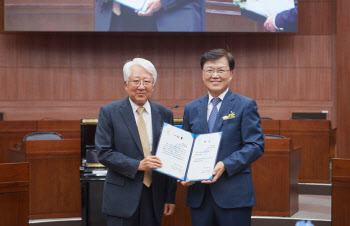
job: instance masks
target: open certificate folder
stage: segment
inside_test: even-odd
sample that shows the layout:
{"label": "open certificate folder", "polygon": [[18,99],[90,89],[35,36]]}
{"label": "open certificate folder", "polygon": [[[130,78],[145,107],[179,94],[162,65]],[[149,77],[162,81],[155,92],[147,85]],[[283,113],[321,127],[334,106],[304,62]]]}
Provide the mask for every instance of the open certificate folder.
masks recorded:
{"label": "open certificate folder", "polygon": [[129,7],[134,9],[138,11],[146,12],[147,11],[147,7],[148,3],[150,0],[113,0],[115,1]]}
{"label": "open certificate folder", "polygon": [[154,170],[184,181],[193,181],[212,180],[212,173],[216,163],[217,154],[219,149],[222,133],[222,132],[213,133],[196,135],[171,125],[166,123],[164,123],[156,154],[160,159],[162,163],[162,168],[154,169]]}

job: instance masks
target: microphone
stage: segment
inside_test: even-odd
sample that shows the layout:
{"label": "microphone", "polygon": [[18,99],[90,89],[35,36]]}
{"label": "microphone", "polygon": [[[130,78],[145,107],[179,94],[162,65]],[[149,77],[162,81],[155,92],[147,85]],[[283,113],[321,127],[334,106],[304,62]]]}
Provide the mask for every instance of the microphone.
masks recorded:
{"label": "microphone", "polygon": [[170,109],[174,108],[178,108],[179,106],[180,105],[176,105],[174,106],[168,109],[172,110]]}

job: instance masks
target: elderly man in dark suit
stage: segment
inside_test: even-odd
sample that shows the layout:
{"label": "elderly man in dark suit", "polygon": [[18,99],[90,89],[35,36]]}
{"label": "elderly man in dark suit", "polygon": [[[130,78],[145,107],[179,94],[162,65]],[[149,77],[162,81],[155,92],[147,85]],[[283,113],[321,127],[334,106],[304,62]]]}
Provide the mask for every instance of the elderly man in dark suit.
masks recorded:
{"label": "elderly man in dark suit", "polygon": [[99,114],[96,132],[95,141],[99,161],[109,169],[105,181],[103,199],[103,212],[107,214],[107,226],[161,226],[162,214],[171,215],[175,208],[176,180],[152,170],[152,168],[158,168],[162,166],[160,159],[155,156],[156,149],[160,135],[163,122],[173,124],[173,114],[168,108],[149,100],[154,90],[154,85],[157,78],[157,73],[152,63],[144,59],[136,58],[125,64],[123,69],[124,77],[124,87],[128,94],[128,98],[102,106]]}
{"label": "elderly man in dark suit", "polygon": [[255,101],[251,99],[238,94],[232,93],[229,88],[229,84],[233,76],[234,60],[231,54],[222,49],[215,49],[209,51],[203,55],[200,62],[202,70],[202,79],[205,85],[208,89],[208,94],[191,102],[186,105],[183,120],[183,129],[191,132],[195,134],[202,134],[210,132],[222,132],[221,144],[218,153],[216,166],[213,171],[213,178],[211,181],[193,182],[182,182],[183,185],[188,186],[186,206],[191,207],[192,226],[211,226],[215,225],[226,226],[246,226],[251,224],[251,207],[255,205],[255,198],[251,172],[251,164],[259,158],[264,153],[264,141],[260,119]]}

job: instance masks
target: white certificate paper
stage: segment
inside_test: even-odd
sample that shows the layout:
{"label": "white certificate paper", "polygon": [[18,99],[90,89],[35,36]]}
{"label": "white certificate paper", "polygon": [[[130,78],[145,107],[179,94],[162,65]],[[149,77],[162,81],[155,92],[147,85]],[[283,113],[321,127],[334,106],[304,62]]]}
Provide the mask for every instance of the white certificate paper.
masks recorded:
{"label": "white certificate paper", "polygon": [[115,0],[115,1],[120,3],[124,5],[134,9],[138,11],[146,12],[147,10],[147,6],[150,0]]}
{"label": "white certificate paper", "polygon": [[212,180],[212,172],[215,166],[217,155],[219,149],[222,132],[208,134],[196,135],[183,130],[166,123],[164,123],[162,132],[157,149],[156,156],[159,157],[162,163],[162,168],[154,169],[154,170],[184,181],[189,180],[191,181]]}

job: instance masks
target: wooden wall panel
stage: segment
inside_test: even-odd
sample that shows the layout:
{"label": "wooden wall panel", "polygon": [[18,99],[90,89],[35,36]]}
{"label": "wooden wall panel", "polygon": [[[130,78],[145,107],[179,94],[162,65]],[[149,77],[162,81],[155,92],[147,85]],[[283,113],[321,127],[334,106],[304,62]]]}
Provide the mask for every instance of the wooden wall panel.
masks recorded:
{"label": "wooden wall panel", "polygon": [[325,35],[329,35],[334,34],[335,30],[334,21],[335,23],[335,16],[334,5],[332,0],[317,0],[319,1],[311,0],[302,0],[298,2],[298,34],[302,34]]}
{"label": "wooden wall panel", "polygon": [[[0,67],[12,67],[16,66],[17,62],[17,52],[15,51],[16,49],[16,35],[6,35],[0,34]],[[0,9],[1,11],[1,7]]]}
{"label": "wooden wall panel", "polygon": [[100,35],[96,34],[86,35],[72,34],[71,43],[72,50],[71,51],[71,64],[72,68],[122,68],[124,60],[122,59],[121,48],[122,44],[119,36],[111,35],[112,36],[104,35]]}
{"label": "wooden wall panel", "polygon": [[99,100],[108,99],[112,100],[117,97],[122,97],[127,95],[123,83],[123,75],[121,69],[97,68],[88,69],[86,68],[77,68],[72,70],[71,77],[72,93],[71,100]]}
{"label": "wooden wall panel", "polygon": [[17,37],[18,67],[57,67],[64,68],[70,66],[70,59],[69,55],[70,53],[69,36],[56,34],[55,35],[49,34],[33,34],[28,33],[23,35],[18,35]]}
{"label": "wooden wall panel", "polygon": [[17,70],[16,68],[0,67],[0,82],[1,86],[0,93],[0,100],[16,100],[18,97],[18,85],[17,87],[18,81]]}
{"label": "wooden wall panel", "polygon": [[173,100],[176,92],[175,87],[176,82],[177,84],[177,78],[175,75],[174,70],[164,69],[159,69],[157,72],[159,75],[157,79],[153,95],[152,94],[152,99],[163,100]]}
{"label": "wooden wall panel", "polygon": [[[174,46],[177,41],[182,38],[178,37],[176,41],[173,41],[176,39],[174,35],[164,34],[158,34],[156,33],[136,34],[127,33],[122,36],[121,43],[119,42],[120,48],[116,50],[121,56],[120,66],[123,67],[124,63],[128,60],[130,60],[136,57],[141,57],[149,60],[154,63],[155,67],[159,68],[174,68],[174,52]],[[166,40],[169,38],[171,40]]]}
{"label": "wooden wall panel", "polygon": [[[185,35],[182,37],[180,36],[181,32],[172,38],[174,43],[175,39],[176,41],[173,47],[169,47],[174,49],[174,68],[200,68],[200,59],[202,55],[206,50],[211,48],[205,43],[205,36],[194,35],[194,36]],[[209,41],[210,39],[212,46],[214,43],[219,46],[225,46],[225,36],[221,35],[216,36],[207,36]],[[218,47],[213,47],[216,48]]]}
{"label": "wooden wall panel", "polygon": [[238,93],[257,100],[272,99],[278,99],[279,95],[279,85],[278,68],[237,68],[234,72],[234,76],[232,81],[230,85],[230,89],[231,89]]}
{"label": "wooden wall panel", "polygon": [[[155,89],[155,94],[153,97],[154,100],[165,101],[174,101],[174,105],[183,101],[188,102],[193,100],[207,93],[207,90],[203,86],[202,78],[200,69],[175,69],[173,73],[169,73],[164,70],[163,69],[164,73],[159,75],[159,83],[155,85],[157,86]],[[166,95],[167,92],[173,95]],[[162,87],[164,83],[164,87]],[[170,89],[166,89],[166,87]]]}
{"label": "wooden wall panel", "polygon": [[328,68],[332,67],[332,37],[325,35],[309,35],[287,36],[281,35],[279,38],[279,67],[307,67]]}
{"label": "wooden wall panel", "polygon": [[278,67],[279,49],[278,50],[279,37],[278,35],[262,34],[258,35],[254,34],[252,35],[234,35],[229,38],[228,44],[232,53],[235,58],[237,68],[244,67],[253,68]]}
{"label": "wooden wall panel", "polygon": [[337,137],[337,148],[336,152],[335,157],[342,158],[350,158],[350,141],[349,137],[350,131],[350,121],[349,117],[350,107],[350,75],[350,67],[349,63],[350,55],[350,16],[348,10],[350,6],[350,2],[346,0],[336,0],[337,6],[337,45],[336,49],[337,53],[337,117],[338,124]]}
{"label": "wooden wall panel", "polygon": [[280,69],[279,75],[280,81],[276,88],[280,91],[277,99],[285,100],[318,101],[331,101],[332,99],[331,87],[332,83],[332,71],[328,68],[324,69],[312,68],[311,69],[307,68],[288,68],[284,69]]}
{"label": "wooden wall panel", "polygon": [[69,76],[70,78],[69,70],[64,68],[18,68],[18,99],[23,100],[62,100],[69,99],[71,90]]}

